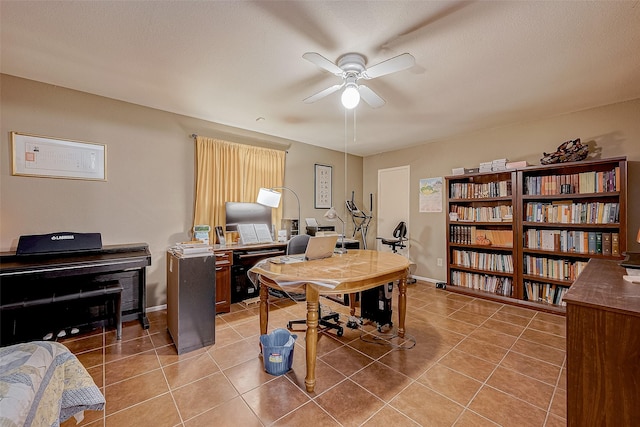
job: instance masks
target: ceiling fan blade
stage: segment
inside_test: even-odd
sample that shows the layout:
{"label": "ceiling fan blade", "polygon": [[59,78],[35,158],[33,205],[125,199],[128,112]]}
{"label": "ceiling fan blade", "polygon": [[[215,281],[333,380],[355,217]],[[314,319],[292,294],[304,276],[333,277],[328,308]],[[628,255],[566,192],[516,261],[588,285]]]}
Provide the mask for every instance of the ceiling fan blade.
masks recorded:
{"label": "ceiling fan blade", "polygon": [[375,65],[367,69],[362,73],[362,77],[368,79],[372,79],[409,68],[415,65],[415,59],[410,53],[404,53]]}
{"label": "ceiling fan blade", "polygon": [[377,108],[381,107],[385,104],[385,100],[383,99],[372,90],[364,85],[359,85],[358,88],[361,98],[368,104],[373,108]]}
{"label": "ceiling fan blade", "polygon": [[344,83],[340,84],[338,84],[325,89],[315,94],[310,96],[303,100],[303,102],[308,103],[312,103],[337,91],[344,86]]}
{"label": "ceiling fan blade", "polygon": [[317,53],[313,52],[308,52],[303,54],[303,58],[313,63],[319,67],[324,69],[338,76],[342,76],[344,72],[341,68],[321,55]]}

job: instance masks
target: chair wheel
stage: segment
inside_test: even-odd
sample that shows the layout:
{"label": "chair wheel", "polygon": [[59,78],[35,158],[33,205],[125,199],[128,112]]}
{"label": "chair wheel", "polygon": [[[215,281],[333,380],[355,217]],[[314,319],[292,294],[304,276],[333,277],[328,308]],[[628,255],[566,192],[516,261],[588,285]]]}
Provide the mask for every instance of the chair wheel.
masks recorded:
{"label": "chair wheel", "polygon": [[343,336],[344,331],[342,327],[338,329],[337,330],[337,336],[339,337]]}

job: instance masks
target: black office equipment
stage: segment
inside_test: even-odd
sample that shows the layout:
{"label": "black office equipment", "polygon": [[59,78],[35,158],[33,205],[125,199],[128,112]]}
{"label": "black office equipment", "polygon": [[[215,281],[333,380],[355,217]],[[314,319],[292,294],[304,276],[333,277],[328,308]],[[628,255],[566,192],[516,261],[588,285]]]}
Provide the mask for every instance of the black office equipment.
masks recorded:
{"label": "black office equipment", "polygon": [[306,233],[311,236],[316,236],[317,232],[335,232],[335,226],[331,225],[327,226],[318,225],[316,226],[306,226]]}
{"label": "black office equipment", "polygon": [[391,282],[386,284],[370,289],[361,292],[361,317],[374,322],[378,325],[378,330],[381,330],[383,326],[387,325],[392,328],[392,300],[393,282]]}
{"label": "black office equipment", "polygon": [[237,231],[238,224],[266,224],[271,230],[272,224],[272,209],[273,208],[256,203],[232,202],[225,202],[225,218],[226,232]]}
{"label": "black office equipment", "polygon": [[284,255],[285,250],[283,250],[284,244],[274,247],[274,245],[258,246],[252,249],[233,250],[233,261],[231,269],[231,302],[234,303],[251,298],[258,297],[259,291],[250,280],[247,275],[248,270],[252,267],[259,261],[263,259],[280,255]]}

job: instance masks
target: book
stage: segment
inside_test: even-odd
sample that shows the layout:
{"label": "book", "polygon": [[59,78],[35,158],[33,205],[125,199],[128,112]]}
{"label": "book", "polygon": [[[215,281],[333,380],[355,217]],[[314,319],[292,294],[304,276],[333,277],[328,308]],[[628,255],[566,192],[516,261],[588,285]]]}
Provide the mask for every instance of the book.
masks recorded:
{"label": "book", "polygon": [[605,255],[610,256],[612,253],[612,233],[608,232],[604,232],[603,234],[602,232],[602,254]]}
{"label": "book", "polygon": [[596,248],[595,253],[598,254],[602,254],[602,234],[601,232],[597,232],[595,233],[596,241]]}
{"label": "book", "polygon": [[596,252],[596,233],[594,232],[588,232],[588,253],[591,254],[595,254]]}
{"label": "book", "polygon": [[271,232],[266,224],[238,224],[238,232],[240,236],[240,244],[246,244],[272,243],[273,239],[271,235]]}
{"label": "book", "polygon": [[619,246],[619,233],[615,232],[614,232],[612,233],[611,234],[611,255],[614,256],[618,256],[620,255]]}

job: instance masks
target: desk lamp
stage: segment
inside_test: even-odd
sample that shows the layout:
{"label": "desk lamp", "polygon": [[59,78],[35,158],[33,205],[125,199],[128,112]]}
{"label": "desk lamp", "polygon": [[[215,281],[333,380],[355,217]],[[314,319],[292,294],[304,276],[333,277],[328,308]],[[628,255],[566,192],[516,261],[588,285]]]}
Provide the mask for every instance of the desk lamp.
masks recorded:
{"label": "desk lamp", "polygon": [[330,221],[338,220],[342,222],[342,232],[341,243],[342,241],[341,247],[335,252],[341,254],[347,253],[347,250],[345,248],[345,223],[338,215],[333,206],[323,216]]}
{"label": "desk lamp", "polygon": [[282,189],[291,191],[296,198],[298,207],[298,230],[297,234],[300,234],[299,230],[300,228],[300,203],[299,198],[295,191],[287,187],[273,187],[268,189],[266,188],[260,188],[259,191],[256,202],[262,205],[274,208],[276,208],[279,206],[282,194],[274,190],[278,189]]}

